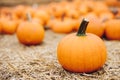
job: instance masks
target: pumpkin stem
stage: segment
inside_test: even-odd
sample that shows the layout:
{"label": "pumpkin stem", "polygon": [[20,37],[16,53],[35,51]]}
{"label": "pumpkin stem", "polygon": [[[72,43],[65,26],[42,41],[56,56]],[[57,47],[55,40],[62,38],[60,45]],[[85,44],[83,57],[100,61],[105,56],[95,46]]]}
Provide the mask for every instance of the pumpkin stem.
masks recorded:
{"label": "pumpkin stem", "polygon": [[86,35],[85,31],[86,33],[87,26],[89,22],[87,19],[83,19],[80,25],[79,29],[77,33],[77,36],[85,36]]}
{"label": "pumpkin stem", "polygon": [[27,18],[28,21],[32,21],[32,18],[30,13],[28,13],[26,14]]}

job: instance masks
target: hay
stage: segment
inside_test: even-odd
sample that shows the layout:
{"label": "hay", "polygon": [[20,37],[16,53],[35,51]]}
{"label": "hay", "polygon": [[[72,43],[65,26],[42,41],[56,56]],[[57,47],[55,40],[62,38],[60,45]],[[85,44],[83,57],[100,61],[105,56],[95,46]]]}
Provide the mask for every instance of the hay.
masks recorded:
{"label": "hay", "polygon": [[56,34],[50,31],[46,31],[46,36],[44,41],[42,44],[34,46],[26,46],[19,43],[16,37],[16,35],[0,35],[0,80],[119,80],[120,78],[120,42],[118,41],[105,41],[105,42],[107,46],[108,54],[108,58],[106,63],[103,67],[103,68],[96,72],[90,74],[80,73],[73,73],[65,71],[60,65],[57,60],[56,55],[56,49],[57,45],[61,38],[65,36],[66,35],[60,34]]}

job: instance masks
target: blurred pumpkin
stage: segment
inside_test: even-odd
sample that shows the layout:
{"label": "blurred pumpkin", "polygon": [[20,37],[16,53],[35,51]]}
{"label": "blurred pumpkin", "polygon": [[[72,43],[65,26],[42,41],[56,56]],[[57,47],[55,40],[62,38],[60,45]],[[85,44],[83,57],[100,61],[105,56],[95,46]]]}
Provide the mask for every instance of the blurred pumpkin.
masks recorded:
{"label": "blurred pumpkin", "polygon": [[109,20],[115,18],[115,16],[110,12],[104,12],[100,14],[99,13],[99,17],[101,21],[104,21]]}
{"label": "blurred pumpkin", "polygon": [[2,25],[0,21],[0,33],[2,33]]}
{"label": "blurred pumpkin", "polygon": [[77,10],[73,9],[69,9],[65,11],[66,18],[67,17],[75,19],[78,19],[80,15],[79,14]]}
{"label": "blurred pumpkin", "polygon": [[44,27],[44,23],[43,20],[42,20],[38,18],[32,18],[33,23],[34,22],[37,22],[38,23]]}
{"label": "blurred pumpkin", "polygon": [[1,19],[0,22],[2,26],[2,33],[7,34],[14,34],[16,31],[18,25],[17,21],[13,20],[5,19]]}
{"label": "blurred pumpkin", "polygon": [[96,2],[94,6],[95,6],[93,9],[94,12],[98,15],[104,12],[108,12],[109,10],[108,6],[103,3],[102,1],[97,1],[99,2]]}
{"label": "blurred pumpkin", "polygon": [[106,5],[111,6],[117,6],[118,2],[118,0],[104,0],[106,4]]}
{"label": "blurred pumpkin", "polygon": [[56,17],[60,17],[64,14],[65,10],[63,7],[64,6],[56,5],[57,6],[53,7],[53,15]]}
{"label": "blurred pumpkin", "polygon": [[88,22],[87,20],[83,20],[81,24],[81,26],[77,34],[75,33],[71,33],[73,34],[68,35],[61,40],[58,45],[57,50],[57,57],[59,62],[62,66],[65,69],[72,72],[76,72],[89,73],[97,70],[101,68],[104,64],[106,60],[107,53],[106,51],[106,47],[104,43],[100,38],[93,34],[89,33],[85,33],[85,32]]}
{"label": "blurred pumpkin", "polygon": [[61,20],[62,19],[54,18],[50,20],[49,20],[46,25],[46,27],[51,29],[53,26],[55,24]]}
{"label": "blurred pumpkin", "polygon": [[1,13],[0,18],[4,18],[14,20],[18,20],[18,17],[12,12],[8,14],[2,14]]}
{"label": "blurred pumpkin", "polygon": [[80,5],[78,9],[79,13],[79,14],[84,15],[88,13],[89,11],[89,9],[87,5],[81,4],[83,5]]}
{"label": "blurred pumpkin", "polygon": [[59,21],[61,20],[55,21],[57,22],[53,24],[51,28],[53,32],[60,33],[70,33],[73,29],[73,24],[71,19],[65,19],[63,20]]}
{"label": "blurred pumpkin", "polygon": [[23,21],[19,26],[16,33],[17,33],[17,37],[20,42],[27,45],[32,45],[39,44],[43,41],[44,37],[44,33],[45,35],[43,27],[37,22],[32,21],[29,15],[28,18],[30,20],[26,21]]}
{"label": "blurred pumpkin", "polygon": [[14,7],[13,10],[13,11],[18,18],[22,18],[24,11],[26,11],[26,7],[22,5],[18,5]]}
{"label": "blurred pumpkin", "polygon": [[8,7],[2,7],[0,11],[0,13],[6,15],[11,13],[12,12],[12,8]]}
{"label": "blurred pumpkin", "polygon": [[120,40],[120,19],[114,19],[107,21],[105,24],[105,36],[108,38],[106,39],[113,40]]}
{"label": "blurred pumpkin", "polygon": [[33,18],[38,18],[42,20],[43,20],[44,24],[45,24],[49,21],[50,17],[48,13],[45,11],[39,10],[35,12]]}
{"label": "blurred pumpkin", "polygon": [[96,16],[97,17],[93,16],[93,17],[89,15],[86,15],[85,18],[87,18],[89,21],[90,22],[87,28],[86,32],[95,34],[100,37],[102,37],[103,33],[104,35],[104,30],[105,28],[103,24],[102,25],[102,21],[100,21],[100,19]]}
{"label": "blurred pumpkin", "polygon": [[[102,36],[104,32],[105,27],[104,26],[101,20],[93,13],[90,13],[86,15],[82,17],[81,17],[79,21],[81,22],[83,18],[87,18],[89,21],[90,22],[87,28],[86,32],[95,34],[96,35],[100,37],[102,37]],[[78,30],[79,28],[79,26],[76,26],[75,29]]]}

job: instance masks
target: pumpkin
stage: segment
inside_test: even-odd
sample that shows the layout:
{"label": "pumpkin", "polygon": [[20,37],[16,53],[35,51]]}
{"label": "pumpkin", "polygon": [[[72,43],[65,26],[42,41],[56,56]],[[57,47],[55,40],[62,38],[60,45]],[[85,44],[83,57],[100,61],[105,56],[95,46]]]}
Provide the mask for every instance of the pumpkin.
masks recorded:
{"label": "pumpkin", "polygon": [[105,36],[108,38],[106,39],[113,40],[120,40],[120,19],[114,19],[107,21],[105,24]]}
{"label": "pumpkin", "polygon": [[74,19],[78,19],[80,15],[79,14],[77,10],[73,9],[69,9],[65,11],[66,18],[67,17],[69,17]]}
{"label": "pumpkin", "polygon": [[23,44],[28,45],[34,45],[39,44],[43,41],[44,37],[44,30],[42,26],[38,23],[31,20],[30,15],[29,17],[29,21],[24,21],[20,24],[19,25],[19,26],[16,33],[17,35],[18,40]]}
{"label": "pumpkin", "polygon": [[118,0],[105,0],[106,5],[111,6],[117,6]]}
{"label": "pumpkin", "polygon": [[65,10],[63,7],[64,6],[56,5],[57,6],[53,7],[53,16],[58,17],[60,17],[64,14]]}
{"label": "pumpkin", "polygon": [[94,17],[87,15],[86,18],[89,19],[90,22],[87,28],[86,32],[92,33],[98,35],[96,36],[102,37],[102,36],[104,33],[104,29],[105,29],[104,25],[103,25],[101,20],[97,17],[93,16]]}
{"label": "pumpkin", "polygon": [[109,10],[108,6],[103,3],[102,1],[97,1],[99,2],[96,2],[94,6],[95,6],[93,10],[97,15],[101,14],[103,12],[108,12]]}
{"label": "pumpkin", "polygon": [[55,24],[61,20],[57,18],[55,18],[50,20],[49,20],[46,25],[47,28],[52,28],[54,24]]}
{"label": "pumpkin", "polygon": [[[102,37],[103,33],[104,35],[104,30],[105,28],[101,20],[93,13],[90,13],[84,16],[84,17],[90,20],[88,21],[90,22],[87,28],[86,32],[95,34],[100,37]],[[74,28],[78,30],[80,28],[78,26]],[[82,21],[83,17],[81,17],[80,21]]]}
{"label": "pumpkin", "polygon": [[78,9],[79,13],[79,14],[84,15],[88,13],[89,9],[87,5],[81,4],[83,5],[80,5]]}
{"label": "pumpkin", "polygon": [[37,22],[41,25],[44,26],[44,24],[43,20],[42,20],[38,18],[33,18],[32,21]]}
{"label": "pumpkin", "polygon": [[76,33],[72,33],[63,38],[59,43],[57,49],[57,57],[59,62],[65,70],[73,72],[75,72],[88,73],[93,72],[100,69],[104,64],[106,60],[107,55],[106,52],[106,47],[103,41],[97,36],[93,34],[89,33],[85,33],[87,27],[88,21],[85,19],[84,19],[81,24],[80,28],[77,34]]}
{"label": "pumpkin", "polygon": [[2,33],[2,24],[0,22],[0,33]]}
{"label": "pumpkin", "polygon": [[3,14],[1,13],[0,17],[3,18],[14,20],[18,20],[19,19],[12,11],[11,13],[5,14]]}
{"label": "pumpkin", "polygon": [[7,15],[11,13],[12,9],[8,7],[2,7],[0,11],[1,14]]}
{"label": "pumpkin", "polygon": [[52,25],[51,23],[52,27],[51,28],[53,32],[60,33],[68,33],[72,32],[73,28],[73,24],[71,19],[63,19],[65,20],[61,20],[55,21],[57,22]]}
{"label": "pumpkin", "polygon": [[49,21],[50,17],[48,13],[45,11],[39,10],[35,12],[33,16],[34,18],[38,18],[42,20],[43,20],[44,24],[45,24]]}
{"label": "pumpkin", "polygon": [[109,20],[114,18],[115,16],[110,12],[104,12],[100,14],[99,17],[101,21]]}
{"label": "pumpkin", "polygon": [[1,19],[0,21],[2,28],[2,33],[7,34],[14,34],[16,31],[18,25],[17,21],[13,20],[5,19]]}
{"label": "pumpkin", "polygon": [[84,15],[85,15],[90,12],[93,11],[95,3],[94,1],[90,0],[86,0],[82,1],[82,2],[79,6],[78,8],[79,14]]}
{"label": "pumpkin", "polygon": [[24,11],[26,11],[26,7],[22,5],[18,5],[14,7],[13,10],[13,11],[18,18],[22,18]]}

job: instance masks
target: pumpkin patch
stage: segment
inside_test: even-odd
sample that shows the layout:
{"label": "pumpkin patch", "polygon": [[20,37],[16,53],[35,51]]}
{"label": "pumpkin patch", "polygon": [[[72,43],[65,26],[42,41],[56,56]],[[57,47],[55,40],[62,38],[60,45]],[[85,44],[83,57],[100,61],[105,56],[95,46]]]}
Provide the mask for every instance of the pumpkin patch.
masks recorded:
{"label": "pumpkin patch", "polygon": [[0,80],[119,80],[120,70],[120,30],[120,0],[0,0]]}

